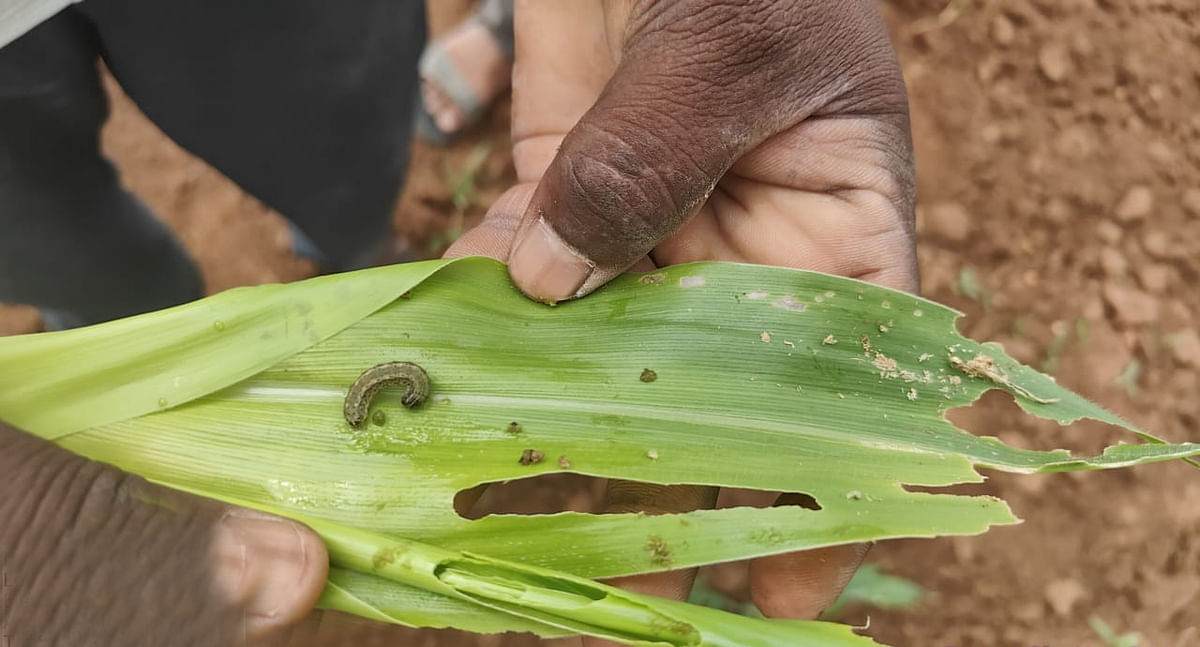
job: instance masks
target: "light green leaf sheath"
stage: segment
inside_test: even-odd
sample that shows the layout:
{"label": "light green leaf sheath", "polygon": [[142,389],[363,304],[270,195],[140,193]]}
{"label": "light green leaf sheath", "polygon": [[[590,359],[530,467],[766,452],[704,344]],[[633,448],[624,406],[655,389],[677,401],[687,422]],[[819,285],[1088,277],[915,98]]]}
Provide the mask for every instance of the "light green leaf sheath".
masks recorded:
{"label": "light green leaf sheath", "polygon": [[[979,482],[978,467],[1027,473],[1116,467],[1200,455],[1200,443],[1165,444],[1009,357],[999,346],[963,339],[953,329],[957,312],[918,297],[843,278],[789,269],[718,263],[691,264],[618,279],[591,296],[551,308],[528,301],[512,287],[503,264],[470,257],[385,267],[290,284],[238,289],[178,308],[74,331],[0,339],[0,418],[89,456],[182,490],[286,515],[309,523],[328,541],[334,568],[322,605],[389,622],[490,632],[531,631],[545,636],[585,633],[637,645],[872,645],[846,627],[827,623],[754,619],[620,591],[588,579],[685,567],[831,545],[899,537],[973,534],[1016,521],[1005,503],[994,498],[911,492],[904,487]],[[671,515],[500,515],[469,522],[453,512],[454,493],[478,484],[564,471],[666,484],[690,483],[809,493],[822,508],[742,508]],[[1028,413],[1065,423],[1088,416],[1130,430],[1145,442],[1112,446],[1098,456],[1022,450],[956,429],[942,415],[993,388],[1006,389]],[[401,405],[402,388],[379,391],[366,424],[353,429],[342,416],[347,389],[364,370],[385,362],[412,362],[424,368],[431,382],[428,399],[412,410]]]}

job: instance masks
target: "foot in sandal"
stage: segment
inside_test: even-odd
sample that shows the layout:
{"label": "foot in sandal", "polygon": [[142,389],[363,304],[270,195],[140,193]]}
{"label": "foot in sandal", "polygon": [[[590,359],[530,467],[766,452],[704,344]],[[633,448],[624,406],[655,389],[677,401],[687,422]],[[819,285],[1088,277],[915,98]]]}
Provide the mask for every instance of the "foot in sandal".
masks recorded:
{"label": "foot in sandal", "polygon": [[510,87],[513,55],[512,42],[512,0],[484,0],[478,10],[453,29],[427,45],[420,62],[421,90],[421,105],[418,114],[417,132],[423,138],[435,144],[444,144],[477,122],[495,100]]}

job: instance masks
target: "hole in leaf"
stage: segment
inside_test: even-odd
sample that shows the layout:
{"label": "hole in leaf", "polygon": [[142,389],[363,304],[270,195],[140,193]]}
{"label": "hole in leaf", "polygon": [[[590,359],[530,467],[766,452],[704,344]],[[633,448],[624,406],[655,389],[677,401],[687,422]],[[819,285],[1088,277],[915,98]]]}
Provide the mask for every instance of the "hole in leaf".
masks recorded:
{"label": "hole in leaf", "polygon": [[991,436],[1014,448],[1045,451],[1063,448],[1068,449],[1075,455],[1092,455],[1101,453],[1106,446],[1122,440],[1137,442],[1137,437],[1131,433],[1103,422],[1085,419],[1064,426],[1055,421],[1036,417],[1021,410],[1012,395],[1000,389],[990,389],[971,405],[955,408],[946,412],[946,419],[959,428],[978,436]]}
{"label": "hole in leaf", "polygon": [[[490,515],[538,515],[553,514],[566,511],[593,514],[604,513],[609,479],[572,473],[548,473],[529,478],[484,484],[456,493],[455,508],[461,516],[469,520],[477,520]],[[789,505],[811,510],[821,510],[820,506],[813,496],[803,493],[780,493],[736,488],[722,488],[716,501],[716,508],[754,507],[760,508]],[[708,489],[710,486],[693,486]]]}

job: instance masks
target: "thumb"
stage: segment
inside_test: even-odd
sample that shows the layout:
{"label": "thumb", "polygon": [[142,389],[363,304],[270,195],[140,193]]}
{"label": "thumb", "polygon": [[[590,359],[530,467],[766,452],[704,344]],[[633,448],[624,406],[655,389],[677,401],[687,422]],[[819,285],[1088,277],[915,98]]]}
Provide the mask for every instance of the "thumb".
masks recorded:
{"label": "thumb", "polygon": [[516,285],[531,298],[551,303],[589,293],[635,263],[682,226],[702,206],[725,171],[750,146],[766,136],[752,131],[762,126],[733,113],[732,88],[721,87],[721,78],[731,72],[695,50],[708,46],[703,39],[679,37],[668,33],[641,34],[625,43],[622,61],[595,103],[567,134],[536,188],[517,231],[509,255],[510,272]]}

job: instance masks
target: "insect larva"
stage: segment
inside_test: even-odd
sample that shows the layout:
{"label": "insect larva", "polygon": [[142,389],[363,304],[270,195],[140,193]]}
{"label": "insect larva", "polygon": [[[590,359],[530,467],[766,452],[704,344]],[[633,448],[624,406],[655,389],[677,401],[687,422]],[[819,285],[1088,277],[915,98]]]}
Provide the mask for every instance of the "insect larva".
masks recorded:
{"label": "insect larva", "polygon": [[430,382],[427,373],[419,365],[409,362],[390,362],[377,365],[363,372],[350,387],[344,402],[344,415],[347,422],[353,427],[358,428],[365,422],[372,399],[379,390],[385,387],[395,385],[405,385],[405,391],[400,401],[405,407],[412,408],[422,403],[429,394]]}

